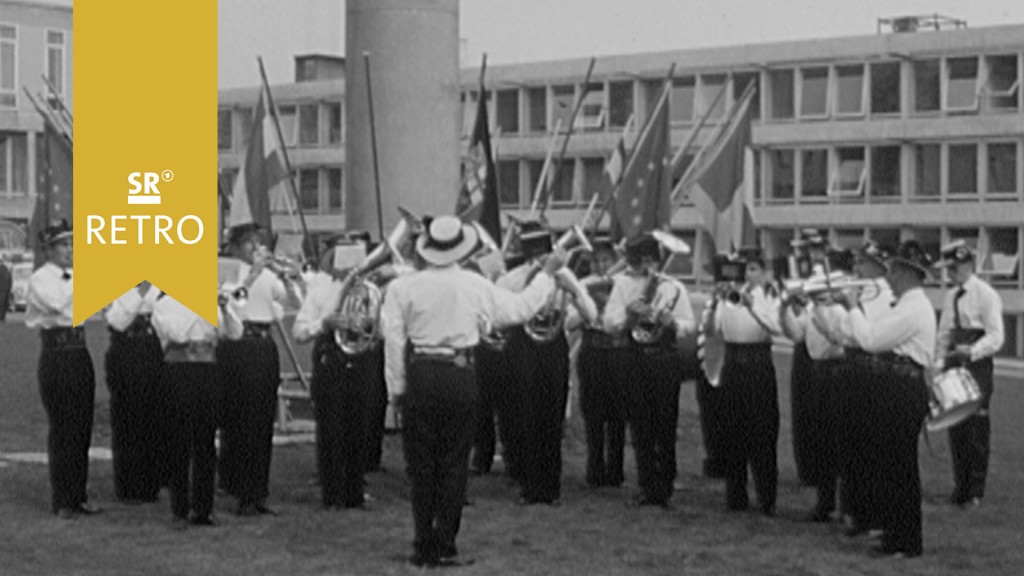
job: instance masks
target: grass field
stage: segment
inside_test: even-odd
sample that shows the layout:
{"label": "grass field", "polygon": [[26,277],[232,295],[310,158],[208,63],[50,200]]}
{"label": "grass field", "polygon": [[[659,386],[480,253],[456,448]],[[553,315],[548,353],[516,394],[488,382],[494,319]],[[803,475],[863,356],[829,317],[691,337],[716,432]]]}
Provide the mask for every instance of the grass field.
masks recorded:
{"label": "grass field", "polygon": [[[779,450],[780,471],[779,516],[771,521],[754,514],[726,514],[722,484],[699,477],[702,452],[693,385],[683,385],[678,447],[682,488],[676,495],[677,510],[635,509],[624,506],[635,485],[633,458],[627,456],[627,488],[592,491],[583,486],[584,444],[578,415],[571,418],[564,441],[563,506],[519,508],[501,473],[470,480],[471,506],[466,508],[459,544],[463,553],[476,559],[476,564],[455,570],[463,574],[712,574],[801,575],[824,574],[1019,575],[1024,567],[1024,495],[1020,489],[1024,473],[1024,382],[999,379],[993,409],[993,446],[988,497],[982,509],[963,511],[943,504],[951,488],[951,473],[945,435],[932,435],[930,449],[922,443],[921,462],[924,491],[925,556],[915,560],[877,559],[867,556],[872,540],[844,538],[837,528],[800,522],[813,503],[813,492],[796,484],[788,423],[787,355],[777,356],[783,419]],[[95,460],[90,467],[90,492],[105,514],[67,522],[49,515],[47,467],[0,460],[0,575],[62,574],[104,575],[401,574],[419,571],[401,563],[410,552],[411,514],[398,437],[386,438],[385,472],[368,475],[369,490],[376,499],[369,511],[325,512],[319,508],[318,490],[310,483],[315,467],[312,444],[299,444],[275,448],[270,502],[280,513],[278,517],[238,518],[230,513],[232,501],[217,500],[219,527],[172,531],[166,493],[159,503],[137,507],[122,506],[113,500],[111,463]],[[46,423],[35,378],[39,336],[10,321],[0,325],[0,452],[45,451]],[[108,406],[102,364],[107,338],[102,324],[89,325],[89,342],[98,376],[94,446],[109,446]]]}

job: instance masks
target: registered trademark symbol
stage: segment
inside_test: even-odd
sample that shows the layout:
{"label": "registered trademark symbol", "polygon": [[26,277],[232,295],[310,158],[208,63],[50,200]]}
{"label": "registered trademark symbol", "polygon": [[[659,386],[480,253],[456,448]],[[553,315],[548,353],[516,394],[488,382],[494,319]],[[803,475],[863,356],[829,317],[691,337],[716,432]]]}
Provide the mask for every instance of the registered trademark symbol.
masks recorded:
{"label": "registered trademark symbol", "polygon": [[162,179],[167,182],[173,181],[174,175],[173,171],[169,170],[164,170],[161,174]]}

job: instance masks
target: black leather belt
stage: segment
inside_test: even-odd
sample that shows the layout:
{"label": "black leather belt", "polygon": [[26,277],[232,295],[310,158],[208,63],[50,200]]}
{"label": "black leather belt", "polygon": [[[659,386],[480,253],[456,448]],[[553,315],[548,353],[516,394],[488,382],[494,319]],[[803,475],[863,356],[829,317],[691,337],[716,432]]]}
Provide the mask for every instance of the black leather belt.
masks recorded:
{"label": "black leather belt", "polygon": [[112,334],[116,337],[139,338],[144,337],[155,336],[155,331],[151,325],[151,314],[140,314],[135,317],[130,325],[122,331],[120,331],[110,328]]}
{"label": "black leather belt", "polygon": [[955,328],[951,330],[951,344],[955,346],[964,344],[968,345],[972,345],[985,336],[985,329],[961,328]]}
{"label": "black leather belt", "polygon": [[43,347],[53,349],[64,349],[85,348],[86,346],[84,327],[81,326],[77,327],[59,327],[44,329],[40,331]]}
{"label": "black leather belt", "polygon": [[254,322],[245,321],[243,324],[243,338],[254,338],[267,339],[272,338],[272,323]]}
{"label": "black leather belt", "polygon": [[216,356],[216,346],[214,342],[196,341],[191,341],[186,343],[170,343],[165,350],[164,361],[170,363],[211,363],[215,362]]}
{"label": "black leather belt", "polygon": [[411,361],[424,361],[448,363],[461,368],[468,367],[474,365],[474,353],[472,348],[423,347],[413,346],[410,355]]}
{"label": "black leather belt", "polygon": [[610,333],[593,329],[585,329],[583,332],[583,345],[590,348],[611,349],[618,349],[627,347],[630,340],[624,332]]}
{"label": "black leather belt", "polygon": [[726,357],[737,362],[748,362],[761,361],[766,357],[771,359],[771,348],[772,344],[768,342],[742,343],[736,343],[726,342]]}
{"label": "black leather belt", "polygon": [[924,367],[915,361],[908,357],[891,352],[876,354],[873,359],[884,369],[900,377],[919,379],[923,379],[924,375]]}

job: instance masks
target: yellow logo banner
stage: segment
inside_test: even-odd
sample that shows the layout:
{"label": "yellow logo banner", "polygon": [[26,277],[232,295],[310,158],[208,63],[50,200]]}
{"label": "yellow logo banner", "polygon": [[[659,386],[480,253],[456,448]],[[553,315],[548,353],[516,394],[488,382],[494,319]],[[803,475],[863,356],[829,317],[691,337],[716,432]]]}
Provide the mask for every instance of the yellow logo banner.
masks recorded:
{"label": "yellow logo banner", "polygon": [[154,0],[143,2],[89,1],[74,4],[74,86],[75,102],[74,215],[75,325],[79,324],[138,283],[146,279],[212,323],[217,321],[217,43],[217,3],[206,0]]}

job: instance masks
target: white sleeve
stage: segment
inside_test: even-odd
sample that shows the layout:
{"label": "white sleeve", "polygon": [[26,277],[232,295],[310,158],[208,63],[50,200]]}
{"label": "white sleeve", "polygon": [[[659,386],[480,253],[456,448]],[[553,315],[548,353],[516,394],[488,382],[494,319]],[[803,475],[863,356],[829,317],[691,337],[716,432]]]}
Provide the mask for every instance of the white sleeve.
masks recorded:
{"label": "white sleeve", "polygon": [[670,283],[680,291],[674,307],[671,312],[675,321],[676,336],[681,339],[694,332],[697,324],[687,290],[681,283],[675,282]]}
{"label": "white sleeve", "polygon": [[996,291],[987,285],[982,285],[982,289],[979,295],[981,299],[981,316],[985,333],[983,337],[973,344],[971,348],[971,360],[974,361],[993,356],[1002,348],[1004,341],[1004,329],[1002,315],[1002,302]]}
{"label": "white sleeve", "polygon": [[39,274],[33,274],[30,278],[27,299],[29,304],[49,314],[59,314],[71,305],[74,293],[70,290],[65,293],[57,282],[49,282]]}
{"label": "white sleeve", "polygon": [[383,301],[381,311],[381,328],[384,338],[385,370],[385,376],[388,392],[389,401],[393,402],[395,398],[404,394],[406,389],[406,374],[405,355],[407,340],[405,321],[402,308],[402,298],[401,294],[403,286],[399,283],[402,279],[397,279],[391,283]]}
{"label": "white sleeve", "polygon": [[131,325],[138,313],[144,300],[137,288],[133,288],[115,300],[105,314],[106,320],[109,326],[118,331],[123,331]]}
{"label": "white sleeve", "polygon": [[625,292],[622,281],[614,281],[603,315],[603,323],[605,331],[613,334],[619,332],[624,329],[627,322],[627,302],[625,302]]}
{"label": "white sleeve", "polygon": [[319,303],[319,298],[323,289],[322,285],[317,285],[308,291],[294,322],[292,333],[295,340],[300,343],[304,343],[316,338],[323,328],[323,315]]}
{"label": "white sleeve", "polygon": [[542,271],[537,273],[528,286],[520,293],[516,294],[480,278],[487,288],[494,328],[500,328],[525,323],[544,307],[551,292],[554,288],[554,281],[550,275]]}

